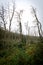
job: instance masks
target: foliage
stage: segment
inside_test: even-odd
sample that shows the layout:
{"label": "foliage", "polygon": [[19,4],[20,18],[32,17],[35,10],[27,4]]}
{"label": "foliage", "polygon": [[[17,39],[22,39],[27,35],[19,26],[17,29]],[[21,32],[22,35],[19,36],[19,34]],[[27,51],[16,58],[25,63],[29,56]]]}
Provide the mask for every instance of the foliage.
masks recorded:
{"label": "foliage", "polygon": [[[39,43],[35,41],[39,41],[38,37],[37,36],[37,40],[34,36],[32,40],[32,38],[30,39],[28,39],[28,41],[30,40],[30,42],[28,42],[27,43],[26,36],[23,36],[22,40],[20,42],[20,39],[18,39],[19,34],[18,37],[16,34],[16,39],[14,38],[15,39],[6,38],[8,39],[3,38],[3,34],[2,37],[2,39],[0,41],[0,65],[38,65],[36,64],[41,65],[43,65],[43,43]],[[10,34],[12,34],[11,32]],[[3,32],[4,32],[4,31],[3,30]],[[0,32],[0,34],[1,34],[1,33]],[[8,34],[8,33],[7,32],[7,34]]]}

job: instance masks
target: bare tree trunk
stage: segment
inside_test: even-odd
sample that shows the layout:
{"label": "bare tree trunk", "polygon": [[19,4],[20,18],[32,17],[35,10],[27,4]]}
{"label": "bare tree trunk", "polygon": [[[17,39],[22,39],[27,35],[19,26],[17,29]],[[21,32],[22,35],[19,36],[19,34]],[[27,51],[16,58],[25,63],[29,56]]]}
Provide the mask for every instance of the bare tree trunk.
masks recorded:
{"label": "bare tree trunk", "polygon": [[20,24],[20,37],[22,41],[22,26],[20,21],[19,26]]}
{"label": "bare tree trunk", "polygon": [[6,25],[5,16],[6,18],[4,6],[1,7],[0,16],[4,25],[4,29],[6,30]]}
{"label": "bare tree trunk", "polygon": [[21,20],[21,16],[23,12],[23,10],[20,10],[20,12],[16,12],[18,17],[18,20],[17,20],[19,24],[19,29],[20,31],[19,30],[20,34],[20,39],[22,39],[22,25]]}
{"label": "bare tree trunk", "polygon": [[42,33],[41,35],[42,31],[42,27],[41,29],[42,26],[37,17],[35,9],[32,7],[34,15],[36,19],[38,30],[39,35],[41,42],[42,40]]}
{"label": "bare tree trunk", "polygon": [[[9,14],[9,21],[10,22],[9,27],[9,33],[11,30],[11,24],[14,16],[15,8],[15,1],[13,4],[13,8],[11,17],[11,19]],[[8,6],[8,8],[9,8],[9,7]],[[10,14],[10,11],[9,12]]]}
{"label": "bare tree trunk", "polygon": [[[15,11],[15,2],[11,3],[13,4],[12,9],[13,7],[12,12],[9,7],[9,2],[8,5],[8,9],[9,21],[9,33],[11,30],[11,26],[14,15]],[[13,34],[11,34],[12,38],[13,40]],[[9,37],[10,39],[10,34]],[[11,12],[10,13],[10,11],[11,11]],[[11,17],[10,18],[10,16],[11,16]]]}

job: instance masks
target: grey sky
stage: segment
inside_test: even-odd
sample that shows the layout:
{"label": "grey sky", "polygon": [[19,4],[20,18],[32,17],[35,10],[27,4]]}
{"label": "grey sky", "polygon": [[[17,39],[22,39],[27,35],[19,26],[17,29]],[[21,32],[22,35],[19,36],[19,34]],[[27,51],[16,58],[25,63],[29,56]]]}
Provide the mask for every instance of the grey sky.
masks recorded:
{"label": "grey sky", "polygon": [[[38,11],[38,18],[40,22],[42,23],[42,26],[43,26],[43,0],[15,0],[16,4],[19,4],[17,6],[22,4],[22,7],[24,5],[24,8],[26,6],[28,7],[28,5],[31,5],[36,8],[36,11]],[[0,0],[0,5],[2,5],[3,2],[4,6],[7,6],[8,2],[11,2],[12,0]],[[14,1],[14,0],[13,0]]]}
{"label": "grey sky", "polygon": [[[36,7],[37,9],[38,11],[39,9],[39,14],[43,14],[43,0],[15,0],[15,2],[17,2],[21,3],[22,2],[23,3],[24,1],[24,3],[32,5]],[[7,2],[11,2],[13,0],[0,0],[0,4],[2,4],[2,3],[6,5]],[[25,6],[24,5],[24,7],[25,7]]]}
{"label": "grey sky", "polygon": [[[43,14],[42,16],[43,12],[43,0],[15,0],[15,2],[20,3],[26,3],[28,5],[29,4],[33,6],[38,10],[40,17],[40,19],[39,17],[40,21],[43,21]],[[2,3],[6,5],[6,3],[13,1],[11,0],[0,0],[0,4],[2,4]]]}
{"label": "grey sky", "polygon": [[[41,21],[43,21],[42,18],[43,20],[43,14],[42,16],[43,12],[43,0],[15,0],[15,2],[17,2],[22,3],[20,2],[24,3],[23,2],[27,3],[27,6],[29,4],[33,6],[35,6],[35,7],[39,12],[40,18],[41,16]],[[0,0],[0,4],[2,4],[2,3],[6,5],[7,2],[11,2],[13,0]]]}

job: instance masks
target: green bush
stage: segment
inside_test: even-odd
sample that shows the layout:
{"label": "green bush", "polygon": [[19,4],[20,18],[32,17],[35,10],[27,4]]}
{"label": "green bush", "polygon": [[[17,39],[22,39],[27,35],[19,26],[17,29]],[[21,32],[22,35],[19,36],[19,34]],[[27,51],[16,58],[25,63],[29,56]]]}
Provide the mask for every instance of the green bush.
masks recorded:
{"label": "green bush", "polygon": [[26,53],[28,54],[30,58],[29,59],[29,63],[32,65],[38,65],[36,64],[41,65],[43,65],[43,44],[39,43],[37,44],[32,44],[27,48],[26,49]]}

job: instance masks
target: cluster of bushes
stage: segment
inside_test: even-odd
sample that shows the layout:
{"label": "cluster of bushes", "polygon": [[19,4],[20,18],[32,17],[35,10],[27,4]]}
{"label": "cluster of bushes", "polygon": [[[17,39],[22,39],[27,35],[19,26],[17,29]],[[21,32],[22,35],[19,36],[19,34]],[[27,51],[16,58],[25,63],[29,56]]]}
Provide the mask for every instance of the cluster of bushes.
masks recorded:
{"label": "cluster of bushes", "polygon": [[[19,35],[16,34],[16,35],[8,32],[7,30],[6,32],[1,29],[0,30],[0,65],[43,65],[43,43],[39,42],[41,43],[37,42],[38,41],[40,40],[38,40],[39,38],[37,39],[34,37],[32,37],[36,39],[34,39],[30,38],[30,40],[29,38],[28,40],[26,36],[22,36],[21,40],[20,41]],[[12,40],[12,36],[13,34],[13,38]],[[10,37],[9,35],[10,33]],[[5,38],[6,36],[6,40]],[[15,38],[16,38],[16,39],[15,40]],[[19,38],[19,39],[18,40],[18,38]],[[36,40],[36,41],[35,41],[35,40]]]}
{"label": "cluster of bushes", "polygon": [[21,48],[13,48],[6,51],[3,51],[3,57],[0,57],[0,65],[43,65],[43,44],[39,43],[41,44],[31,44],[29,47],[28,44],[25,48],[25,50],[24,50]]}

